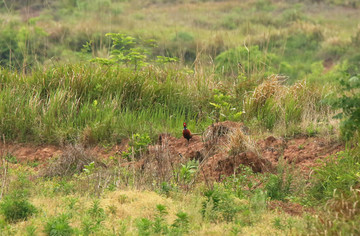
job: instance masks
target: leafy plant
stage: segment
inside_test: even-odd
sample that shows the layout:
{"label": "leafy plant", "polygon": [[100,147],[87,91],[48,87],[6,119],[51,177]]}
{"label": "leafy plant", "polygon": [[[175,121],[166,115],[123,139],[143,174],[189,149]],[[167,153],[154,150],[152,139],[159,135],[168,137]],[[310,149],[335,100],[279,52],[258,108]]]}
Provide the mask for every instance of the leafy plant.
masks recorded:
{"label": "leafy plant", "polygon": [[177,179],[181,184],[185,185],[189,184],[192,180],[197,170],[199,164],[197,160],[191,160],[186,163],[181,165],[178,169],[175,170],[175,173],[174,173],[177,178]]}
{"label": "leafy plant", "polygon": [[348,140],[356,134],[359,134],[360,128],[360,92],[359,94],[360,86],[360,76],[354,76],[347,80],[340,80],[340,85],[342,86],[343,96],[335,101],[333,104],[333,108],[341,108],[342,112],[335,116],[337,118],[342,119],[341,125],[341,129],[342,133],[346,140]]}
{"label": "leafy plant", "polygon": [[275,200],[283,200],[288,196],[289,196],[292,190],[292,183],[293,177],[291,173],[289,171],[283,164],[279,164],[277,172],[279,172],[275,175],[276,174],[270,174],[269,178],[265,186],[265,190],[267,191],[267,196]]}
{"label": "leafy plant", "polygon": [[[91,60],[92,62],[96,62],[100,64],[107,65],[112,65],[123,64],[127,66],[133,66],[135,71],[147,65],[153,61],[149,59],[150,49],[157,46],[155,40],[151,39],[147,40],[143,40],[137,39],[133,37],[123,33],[109,33],[105,35],[111,38],[112,44],[109,58],[96,58]],[[157,56],[155,62],[159,64],[163,64],[177,61],[177,58],[168,57],[162,56]],[[89,43],[83,46],[84,51],[89,51]]]}
{"label": "leafy plant", "polygon": [[148,134],[141,134],[135,133],[137,134],[133,134],[132,138],[129,143],[129,146],[127,151],[122,152],[122,156],[128,160],[129,161],[131,161],[132,156],[134,156],[134,158],[138,158],[141,154],[147,150],[147,146],[150,144],[151,140]]}
{"label": "leafy plant", "polygon": [[252,193],[254,189],[255,188],[263,182],[265,181],[265,179],[263,175],[259,175],[253,172],[253,170],[248,166],[240,165],[237,169],[238,174],[227,177],[223,182],[224,186],[227,190],[232,192],[235,196],[241,199],[245,199],[249,197]]}
{"label": "leafy plant", "polygon": [[225,221],[229,222],[233,220],[236,214],[239,212],[240,208],[236,205],[234,201],[234,197],[229,193],[220,188],[215,186],[213,189],[206,190],[203,195],[207,198],[202,203],[202,208],[201,210],[203,217],[215,222],[221,221]]}
{"label": "leafy plant", "polygon": [[25,220],[32,215],[37,212],[37,210],[35,206],[30,203],[27,199],[19,198],[14,198],[14,196],[8,196],[4,198],[4,199],[0,204],[0,211],[5,218],[6,221],[10,222],[14,222],[22,220]]}
{"label": "leafy plant", "polygon": [[34,225],[28,225],[26,228],[26,230],[27,236],[34,236],[38,235],[36,233],[37,227]]}
{"label": "leafy plant", "polygon": [[172,234],[176,233],[177,234],[185,234],[189,232],[189,223],[190,223],[188,214],[184,212],[181,211],[176,214],[177,218],[171,226],[172,228]]}
{"label": "leafy plant", "polygon": [[216,114],[215,116],[217,121],[234,120],[239,120],[239,119],[243,112],[241,111],[237,111],[237,108],[231,103],[235,100],[233,96],[224,94],[217,89],[214,89],[214,93],[215,93],[213,97],[214,102],[210,102],[210,106],[211,104],[215,109]]}
{"label": "leafy plant", "polygon": [[9,163],[16,164],[18,163],[18,161],[16,157],[16,156],[13,155],[9,153],[6,155],[5,156],[5,160],[9,162]]}
{"label": "leafy plant", "polygon": [[236,48],[230,49],[220,54],[215,58],[216,70],[219,73],[230,75],[246,74],[247,77],[250,78],[252,74],[260,73],[264,74],[266,68],[267,73],[275,72],[271,65],[275,64],[278,60],[277,56],[273,54],[269,53],[264,53],[260,50],[258,46],[253,46],[249,48],[240,46]]}
{"label": "leafy plant", "polygon": [[74,231],[74,230],[69,224],[69,220],[67,215],[65,214],[61,214],[63,215],[56,216],[49,219],[44,227],[44,233],[49,236],[68,236],[73,235]]}
{"label": "leafy plant", "polygon": [[153,223],[153,232],[157,234],[164,234],[168,233],[168,225],[165,220],[164,215],[165,217],[168,213],[166,209],[166,206],[159,204],[156,206],[158,213]]}
{"label": "leafy plant", "polygon": [[146,218],[141,218],[136,220],[136,224],[138,231],[139,235],[146,236],[151,235],[151,229],[153,222],[150,220]]}

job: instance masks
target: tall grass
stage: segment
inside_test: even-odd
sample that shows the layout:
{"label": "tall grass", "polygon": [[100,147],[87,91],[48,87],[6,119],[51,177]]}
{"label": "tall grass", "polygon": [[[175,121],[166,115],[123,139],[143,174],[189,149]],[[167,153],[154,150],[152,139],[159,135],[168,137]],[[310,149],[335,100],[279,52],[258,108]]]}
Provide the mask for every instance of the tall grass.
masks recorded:
{"label": "tall grass", "polygon": [[138,71],[134,71],[127,68],[89,65],[65,65],[43,70],[36,70],[30,75],[26,75],[2,70],[0,78],[0,130],[7,140],[13,140],[61,144],[79,142],[91,143],[106,142],[118,142],[134,133],[148,133],[153,139],[158,133],[165,132],[180,135],[179,128],[184,121],[188,121],[193,132],[197,132],[216,119],[213,106],[210,105],[218,88],[229,98],[224,104],[243,112],[239,119],[255,128],[264,128],[268,130],[281,129],[281,134],[286,134],[304,131],[296,128],[303,124],[318,123],[327,120],[330,113],[328,106],[321,103],[328,89],[320,89],[303,81],[290,86],[281,82],[281,77],[271,76],[256,87],[257,79],[242,78],[238,80],[220,79],[208,72],[193,74],[182,68],[169,67],[165,68],[150,66]]}
{"label": "tall grass", "polygon": [[150,67],[142,71],[135,72],[124,68],[106,67],[99,67],[88,65],[66,65],[43,71],[36,71],[30,76],[21,75],[3,70],[0,79],[1,86],[0,95],[1,100],[0,107],[0,129],[7,139],[26,141],[58,143],[71,142],[79,140],[108,141],[113,142],[137,132],[144,132],[156,135],[158,132],[172,131],[178,127],[186,120],[195,120],[202,121],[208,119],[200,114],[202,107],[206,107],[210,92],[204,88],[206,85],[204,80],[191,81],[192,77],[180,72],[156,70]]}
{"label": "tall grass", "polygon": [[285,84],[282,77],[276,76],[271,76],[254,89],[255,90],[245,98],[244,107],[244,115],[245,119],[251,120],[268,130],[274,130],[272,129],[282,130],[282,134],[294,134],[298,132],[303,132],[301,124],[307,124],[312,123],[315,125],[320,122],[324,121],[328,121],[331,113],[329,106],[322,102],[322,101],[331,89],[327,88],[320,88],[316,85],[308,83],[306,80],[298,82],[290,86]]}

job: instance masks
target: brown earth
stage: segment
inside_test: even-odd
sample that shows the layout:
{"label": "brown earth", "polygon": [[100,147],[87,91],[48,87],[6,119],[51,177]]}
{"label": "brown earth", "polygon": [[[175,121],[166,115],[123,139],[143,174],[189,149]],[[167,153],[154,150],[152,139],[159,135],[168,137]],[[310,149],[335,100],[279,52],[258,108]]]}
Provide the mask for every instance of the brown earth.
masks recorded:
{"label": "brown earth", "polygon": [[[328,141],[324,138],[318,137],[300,137],[287,140],[271,136],[257,141],[254,148],[246,148],[240,152],[231,153],[232,148],[230,138],[233,133],[240,130],[243,134],[249,130],[241,123],[227,121],[213,124],[206,129],[203,135],[194,135],[188,144],[185,138],[178,139],[167,134],[160,134],[158,144],[149,146],[149,153],[136,165],[144,167],[155,157],[161,161],[161,158],[168,158],[170,162],[185,162],[190,159],[194,159],[199,161],[202,173],[202,178],[206,178],[220,180],[222,176],[227,176],[236,172],[236,168],[241,164],[251,167],[254,172],[272,172],[278,164],[281,157],[289,163],[293,164],[301,170],[307,172],[313,167],[317,165],[317,160],[322,159],[339,151],[344,148],[341,143],[333,141]],[[52,145],[43,145],[37,146],[26,144],[0,144],[0,156],[9,153],[16,157],[19,162],[37,161],[44,164],[50,159],[63,153],[64,148]],[[100,157],[105,157],[120,155],[122,151],[127,149],[127,141],[118,145],[111,147],[98,146],[92,147],[90,151]],[[241,138],[251,139],[250,135],[244,135]]]}

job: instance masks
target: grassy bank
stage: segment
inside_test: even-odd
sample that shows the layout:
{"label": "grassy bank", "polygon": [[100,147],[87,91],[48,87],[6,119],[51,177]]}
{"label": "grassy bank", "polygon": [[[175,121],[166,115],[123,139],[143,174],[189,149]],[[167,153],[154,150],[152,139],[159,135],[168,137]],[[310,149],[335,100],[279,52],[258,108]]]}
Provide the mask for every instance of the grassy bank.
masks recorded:
{"label": "grassy bank", "polygon": [[[328,86],[322,88],[313,83],[300,82],[293,85],[287,85],[281,82],[281,77],[273,76],[259,80],[242,78],[231,80],[218,80],[215,74],[196,74],[180,67],[166,68],[151,66],[135,71],[131,69],[118,66],[104,66],[86,64],[82,65],[70,65],[35,71],[30,75],[2,70],[0,77],[0,99],[0,125],[1,135],[8,141],[61,144],[72,143],[95,144],[100,142],[117,143],[135,133],[147,134],[154,138],[160,133],[167,132],[179,136],[183,122],[188,122],[193,132],[201,132],[205,127],[213,122],[224,120],[243,121],[246,125],[258,130],[278,130],[280,134],[292,135],[307,132],[319,132],[317,125],[330,121],[332,112],[322,100],[331,93],[332,88]],[[334,128],[329,126],[329,132]],[[256,86],[259,81],[264,82]]]}

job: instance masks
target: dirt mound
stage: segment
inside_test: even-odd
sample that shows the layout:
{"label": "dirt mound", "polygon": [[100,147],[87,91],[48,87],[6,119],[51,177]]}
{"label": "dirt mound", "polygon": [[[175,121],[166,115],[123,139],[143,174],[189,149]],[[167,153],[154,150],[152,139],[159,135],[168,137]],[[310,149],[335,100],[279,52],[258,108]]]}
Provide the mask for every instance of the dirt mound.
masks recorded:
{"label": "dirt mound", "polygon": [[[194,135],[188,144],[186,139],[182,138],[178,139],[167,134],[160,135],[161,144],[148,147],[150,151],[150,156],[162,156],[164,161],[170,157],[174,163],[179,162],[185,162],[188,160],[195,160],[199,161],[202,174],[199,175],[200,178],[213,179],[220,180],[222,176],[227,176],[233,174],[237,167],[241,164],[249,166],[256,172],[263,172],[272,169],[270,162],[264,159],[253,151],[249,150],[245,147],[243,151],[234,153],[231,153],[231,138],[233,133],[240,132],[242,133],[241,139],[245,137],[245,133],[250,131],[241,123],[227,121],[213,124],[206,129],[202,136]],[[151,157],[147,162],[148,163],[150,161]],[[171,169],[169,167],[164,169]]]}

